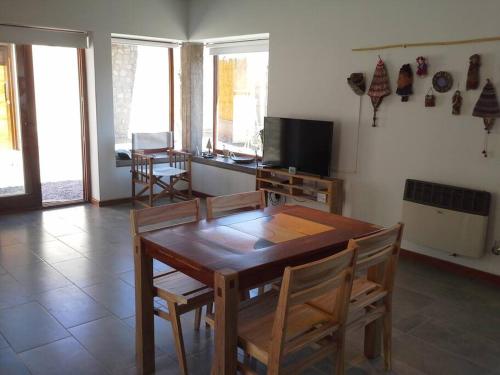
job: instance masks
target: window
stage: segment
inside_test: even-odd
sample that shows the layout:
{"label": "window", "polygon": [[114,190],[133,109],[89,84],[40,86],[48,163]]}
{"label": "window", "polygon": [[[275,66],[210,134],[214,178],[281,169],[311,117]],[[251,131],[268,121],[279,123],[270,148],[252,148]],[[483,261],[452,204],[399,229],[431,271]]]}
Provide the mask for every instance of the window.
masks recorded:
{"label": "window", "polygon": [[[172,45],[155,42],[139,41],[123,39],[113,39],[112,46],[113,104],[114,109],[115,149],[126,151],[131,149],[131,134],[135,132],[155,132],[174,131],[174,147],[178,149],[182,148],[182,134],[179,97],[180,93],[180,48],[172,48]],[[117,158],[123,158],[123,153],[117,151]]]}
{"label": "window", "polygon": [[[245,52],[240,48],[232,48],[235,52],[225,48],[214,48],[215,52],[211,51],[206,53],[205,64],[205,77],[210,77],[212,82],[204,81],[205,93],[205,113],[214,113],[211,122],[205,115],[203,142],[204,150],[209,137],[213,140],[214,150],[220,150],[227,149],[236,153],[255,155],[262,153],[262,146],[260,134],[267,111],[268,63],[268,51]],[[210,108],[210,98],[213,103]],[[215,56],[209,56],[210,52]],[[234,45],[238,43],[230,43]]]}

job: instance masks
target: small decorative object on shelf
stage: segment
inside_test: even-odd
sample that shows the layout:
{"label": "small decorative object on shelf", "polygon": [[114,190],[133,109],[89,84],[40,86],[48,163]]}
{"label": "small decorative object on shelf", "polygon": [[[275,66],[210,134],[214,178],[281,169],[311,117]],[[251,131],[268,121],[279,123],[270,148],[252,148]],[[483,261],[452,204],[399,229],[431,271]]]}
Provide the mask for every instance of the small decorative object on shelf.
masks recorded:
{"label": "small decorative object on shelf", "polygon": [[433,77],[433,86],[436,91],[440,93],[444,93],[449,91],[453,85],[453,79],[450,73],[445,71],[441,71],[436,73]]}
{"label": "small decorative object on shelf", "polygon": [[404,64],[400,69],[397,84],[397,88],[396,93],[401,96],[401,102],[408,102],[409,96],[413,94],[413,73],[410,64]]}
{"label": "small decorative object on shelf", "polygon": [[500,108],[497,97],[495,89],[493,85],[489,79],[487,79],[487,82],[483,89],[481,94],[474,108],[472,116],[483,118],[484,128],[486,132],[484,148],[482,152],[483,156],[487,158],[487,136],[490,132],[494,124],[496,118],[500,117]]}
{"label": "small decorative object on shelf", "polygon": [[427,76],[428,72],[428,66],[426,57],[420,56],[416,58],[417,66],[417,70],[416,72],[417,76],[421,77],[422,78]]}
{"label": "small decorative object on shelf", "polygon": [[208,150],[208,152],[203,152],[202,155],[203,158],[211,159],[216,157],[217,156],[213,153],[212,152],[212,144],[210,139],[208,139],[206,146],[206,147]]}
{"label": "small decorative object on shelf", "polygon": [[387,71],[385,65],[383,61],[379,55],[379,60],[375,69],[372,81],[369,88],[368,92],[368,96],[370,96],[372,104],[374,110],[372,127],[377,127],[376,120],[377,120],[376,115],[378,109],[384,97],[391,94],[391,90],[388,76]]}
{"label": "small decorative object on shelf", "polygon": [[479,71],[481,63],[481,58],[479,54],[475,54],[469,57],[469,66],[467,76],[466,86],[466,90],[474,90],[478,88],[479,86]]}
{"label": "small decorative object on shelf", "polygon": [[455,115],[460,115],[461,111],[462,101],[463,101],[460,90],[457,89],[454,94],[452,98],[452,114]]}
{"label": "small decorative object on shelf", "polygon": [[425,97],[425,107],[435,107],[436,104],[435,99],[435,95],[434,95],[432,87],[427,91],[427,93]]}
{"label": "small decorative object on shelf", "polygon": [[212,145],[210,137],[207,142],[206,147],[208,149],[208,153],[211,154],[212,154],[211,149],[212,151]]}
{"label": "small decorative object on shelf", "polygon": [[365,93],[366,89],[366,85],[365,78],[363,73],[352,73],[347,79],[348,84],[356,95],[361,96]]}

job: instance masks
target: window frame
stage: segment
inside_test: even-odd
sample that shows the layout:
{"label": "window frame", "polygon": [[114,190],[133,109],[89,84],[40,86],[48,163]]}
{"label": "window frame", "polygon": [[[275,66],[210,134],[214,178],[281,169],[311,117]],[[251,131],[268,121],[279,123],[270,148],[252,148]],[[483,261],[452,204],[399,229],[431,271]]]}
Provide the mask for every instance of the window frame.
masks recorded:
{"label": "window frame", "polygon": [[[223,153],[223,150],[217,147],[217,126],[218,90],[218,55],[214,53],[213,58],[213,116],[212,120],[213,134],[213,153]],[[260,156],[253,154],[244,153],[238,152],[231,152],[237,156],[252,157],[256,157],[256,160],[262,160],[262,155]],[[266,104],[267,107],[267,101]]]}
{"label": "window frame", "polygon": [[[166,48],[168,51],[168,65],[169,73],[168,71],[169,82],[168,86],[169,96],[169,101],[168,105],[169,109],[168,124],[168,131],[175,133],[175,84],[174,53],[174,47],[171,46],[171,43],[165,42],[156,42],[155,40],[154,44],[159,47]],[[111,37],[111,47],[114,44],[137,45],[138,46],[147,46],[152,44],[152,42],[147,40],[137,39],[131,39],[120,37]],[[116,137],[114,143],[116,146]],[[120,160],[115,158],[116,162]],[[175,139],[174,142],[175,145]]]}

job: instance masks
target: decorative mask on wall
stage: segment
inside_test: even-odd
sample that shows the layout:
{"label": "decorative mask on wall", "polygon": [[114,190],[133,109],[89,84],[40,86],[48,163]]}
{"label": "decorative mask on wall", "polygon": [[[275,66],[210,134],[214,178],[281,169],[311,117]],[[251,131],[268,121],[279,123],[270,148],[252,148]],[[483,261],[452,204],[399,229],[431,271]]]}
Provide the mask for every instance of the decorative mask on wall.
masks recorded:
{"label": "decorative mask on wall", "polygon": [[401,96],[401,102],[408,102],[409,96],[413,94],[413,87],[412,89],[413,81],[413,73],[410,64],[404,64],[400,69],[397,84],[397,88],[396,93]]}
{"label": "decorative mask on wall", "polygon": [[[496,118],[500,117],[500,108],[497,97],[495,89],[493,85],[489,79],[488,79],[476,104],[473,111],[473,116],[483,118],[484,128],[488,135],[493,126]],[[485,138],[485,146],[482,152],[485,157],[487,157],[487,135]]]}
{"label": "decorative mask on wall", "polygon": [[363,73],[352,73],[347,79],[348,84],[356,95],[360,96],[364,94],[366,90],[366,85],[365,78]]}
{"label": "decorative mask on wall", "polygon": [[427,91],[425,98],[425,107],[435,107],[436,104],[435,97],[432,87]]}
{"label": "decorative mask on wall", "polygon": [[417,70],[416,72],[417,76],[421,77],[422,78],[428,75],[428,66],[426,57],[420,56],[416,58],[417,66]]}
{"label": "decorative mask on wall", "polygon": [[379,107],[384,97],[391,94],[391,90],[388,76],[386,68],[384,63],[379,56],[379,60],[375,69],[372,81],[369,88],[368,92],[368,96],[370,96],[373,108],[374,108],[373,121],[372,126],[376,128],[376,114]]}
{"label": "decorative mask on wall", "polygon": [[474,90],[478,88],[479,86],[479,73],[481,62],[481,58],[479,54],[475,54],[469,57],[469,66],[467,76],[466,86],[466,90]]}
{"label": "decorative mask on wall", "polygon": [[461,111],[462,101],[463,101],[460,90],[456,90],[452,98],[452,114],[455,115],[460,115]]}

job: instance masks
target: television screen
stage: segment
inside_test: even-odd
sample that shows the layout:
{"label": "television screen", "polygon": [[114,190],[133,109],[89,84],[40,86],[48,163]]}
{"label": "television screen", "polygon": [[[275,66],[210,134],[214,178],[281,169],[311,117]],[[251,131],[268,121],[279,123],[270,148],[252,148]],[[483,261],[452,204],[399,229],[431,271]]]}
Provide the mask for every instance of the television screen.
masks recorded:
{"label": "television screen", "polygon": [[300,172],[316,174],[322,176],[329,176],[332,149],[333,127],[333,122],[272,117],[266,117],[264,123],[264,132],[263,165],[271,167],[284,167],[282,168],[294,167]]}

